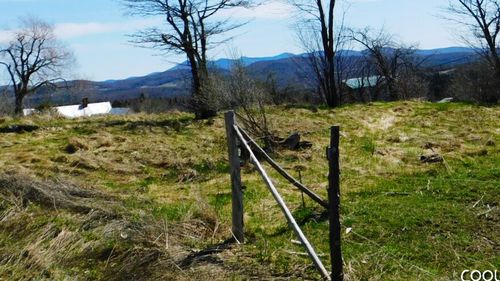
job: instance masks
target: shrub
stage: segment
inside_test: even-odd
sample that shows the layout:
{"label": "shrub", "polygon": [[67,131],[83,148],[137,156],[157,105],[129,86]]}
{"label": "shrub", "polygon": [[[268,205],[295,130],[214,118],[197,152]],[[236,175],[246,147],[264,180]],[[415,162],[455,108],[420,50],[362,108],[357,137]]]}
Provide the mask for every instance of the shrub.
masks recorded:
{"label": "shrub", "polygon": [[483,61],[479,61],[479,62],[461,67],[456,70],[452,79],[452,84],[449,90],[449,95],[460,101],[469,101],[481,103],[492,104],[498,103],[498,100],[500,96],[500,81],[495,75],[494,70],[489,65],[489,64]]}

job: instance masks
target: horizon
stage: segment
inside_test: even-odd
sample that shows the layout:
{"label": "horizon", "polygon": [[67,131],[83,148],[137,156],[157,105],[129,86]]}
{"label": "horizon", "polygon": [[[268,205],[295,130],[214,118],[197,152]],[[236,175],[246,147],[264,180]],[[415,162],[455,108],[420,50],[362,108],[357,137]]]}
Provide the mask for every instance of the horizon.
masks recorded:
{"label": "horizon", "polygon": [[[145,27],[158,25],[160,21],[154,18],[139,18],[125,15],[126,11],[118,0],[91,0],[83,2],[62,0],[0,0],[0,4],[4,5],[5,15],[0,21],[0,43],[5,43],[8,36],[7,30],[14,28],[18,18],[28,15],[37,17],[54,25],[56,34],[61,41],[68,45],[75,55],[77,63],[74,76],[68,79],[100,81],[119,80],[165,71],[185,61],[184,56],[171,54],[162,55],[156,50],[134,46],[128,42],[127,36]],[[464,47],[451,37],[452,31],[445,21],[437,16],[446,4],[446,0],[433,1],[429,0],[404,2],[393,0],[346,0],[340,2],[336,14],[337,18],[346,10],[346,25],[357,28],[369,26],[375,29],[383,28],[395,36],[398,40],[408,44],[418,43],[417,48],[423,50],[456,47]],[[272,57],[284,53],[303,54],[293,29],[296,24],[292,8],[283,1],[273,0],[252,10],[241,8],[224,11],[225,15],[230,16],[238,21],[250,21],[247,25],[227,35],[236,37],[231,41],[209,52],[212,61],[229,57],[236,52],[240,56],[252,58]],[[0,70],[0,81],[5,81],[4,70]]]}
{"label": "horizon", "polygon": [[[296,56],[300,56],[308,53],[299,53],[283,52],[275,55],[260,57],[252,57],[243,55],[237,58],[231,58],[223,57],[209,61],[216,62],[220,60],[230,60],[232,61],[240,59],[266,59],[268,58],[272,60],[279,60],[277,59],[273,59],[285,55]],[[165,72],[174,69],[179,66],[185,66],[186,60],[183,62],[177,63],[171,67],[166,69],[148,73],[141,75],[131,76],[117,79],[95,80],[88,80],[95,82],[104,82],[126,80],[136,78],[145,77],[149,75]],[[452,49],[466,49],[472,52],[474,48],[465,46],[448,46],[450,47],[445,47],[425,49],[418,48],[417,51],[421,51],[425,52]],[[348,51],[362,52],[364,50],[351,50],[347,49],[347,50],[342,49],[337,52]],[[287,59],[285,58],[279,58],[282,59]]]}

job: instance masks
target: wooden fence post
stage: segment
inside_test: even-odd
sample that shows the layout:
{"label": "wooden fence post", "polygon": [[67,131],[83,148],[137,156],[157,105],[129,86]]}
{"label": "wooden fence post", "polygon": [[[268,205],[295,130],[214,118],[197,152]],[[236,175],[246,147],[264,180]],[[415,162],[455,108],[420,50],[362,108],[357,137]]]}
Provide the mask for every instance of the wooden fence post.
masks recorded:
{"label": "wooden fence post", "polygon": [[243,243],[244,241],[244,235],[243,230],[244,226],[243,221],[243,197],[241,180],[240,159],[238,154],[237,135],[235,134],[234,125],[236,125],[236,120],[234,111],[229,111],[225,113],[226,134],[227,138],[231,180],[232,200],[232,230],[234,237],[238,242]]}
{"label": "wooden fence post", "polygon": [[343,281],[343,264],[341,248],[341,237],[340,214],[340,177],[339,154],[339,148],[340,128],[334,125],[331,129],[331,133],[330,146],[327,155],[329,162],[329,185],[328,189],[329,215],[329,228],[330,250],[331,264],[332,266],[331,281]]}

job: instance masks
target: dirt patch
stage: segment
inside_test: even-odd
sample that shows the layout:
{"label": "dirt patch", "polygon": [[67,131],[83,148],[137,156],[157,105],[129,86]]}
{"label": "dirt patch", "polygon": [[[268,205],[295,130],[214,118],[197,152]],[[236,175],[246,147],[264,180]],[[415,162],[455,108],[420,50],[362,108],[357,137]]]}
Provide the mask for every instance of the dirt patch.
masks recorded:
{"label": "dirt patch", "polygon": [[383,116],[378,123],[378,127],[383,130],[386,130],[393,126],[395,122],[395,117],[393,116]]}
{"label": "dirt patch", "polygon": [[394,125],[396,121],[396,116],[392,115],[385,114],[377,118],[376,117],[372,117],[366,120],[362,120],[361,122],[363,123],[365,127],[369,128],[372,132],[379,131],[385,131],[394,126]]}

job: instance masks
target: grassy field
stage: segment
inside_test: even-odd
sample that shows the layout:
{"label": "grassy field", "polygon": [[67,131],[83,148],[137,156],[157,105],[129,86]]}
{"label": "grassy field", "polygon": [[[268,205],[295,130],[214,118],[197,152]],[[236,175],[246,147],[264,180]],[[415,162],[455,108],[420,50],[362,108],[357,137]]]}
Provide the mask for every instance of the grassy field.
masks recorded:
{"label": "grassy field", "polygon": [[[39,126],[32,132],[0,134],[0,280],[64,280],[68,278],[83,280],[295,280],[320,278],[301,246],[292,241],[296,239],[270,194],[250,164],[241,168],[244,185],[246,241],[243,245],[222,243],[230,237],[231,197],[223,116],[207,121],[195,121],[190,114],[176,112],[159,115],[108,116],[73,120],[41,116],[20,119],[0,118],[0,129],[15,124]],[[298,151],[280,150],[272,156],[295,176],[297,167],[302,167],[302,181],[326,199],[328,165],[325,157],[330,125],[341,125],[341,170],[343,245],[346,280],[458,280],[463,269],[495,270],[500,268],[500,125],[500,108],[460,104],[435,104],[417,101],[346,106],[335,110],[279,107],[269,108],[270,119],[277,134],[283,137],[299,131],[304,139],[313,143],[313,148]],[[328,223],[320,207],[307,198],[303,207],[301,193],[268,169],[281,193],[314,246],[328,266]],[[445,161],[425,164],[420,157],[437,153]]]}

